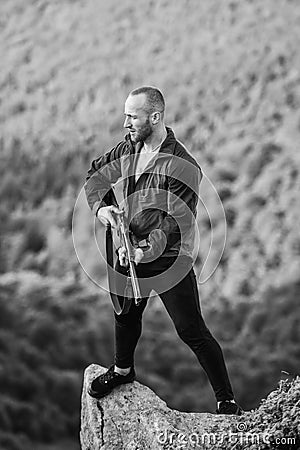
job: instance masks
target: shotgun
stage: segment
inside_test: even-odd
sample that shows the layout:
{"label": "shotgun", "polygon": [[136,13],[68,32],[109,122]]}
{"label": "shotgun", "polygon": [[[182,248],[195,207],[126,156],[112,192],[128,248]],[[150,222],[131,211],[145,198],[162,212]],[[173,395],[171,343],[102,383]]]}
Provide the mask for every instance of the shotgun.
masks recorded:
{"label": "shotgun", "polygon": [[[118,234],[122,245],[125,248],[129,266],[128,271],[129,279],[127,280],[127,284],[125,290],[124,296],[134,299],[136,305],[139,305],[142,299],[140,289],[139,283],[137,278],[135,265],[134,258],[134,250],[130,240],[129,232],[129,228],[126,220],[123,214],[118,217],[119,225],[118,230]],[[130,283],[128,282],[130,278]]]}
{"label": "shotgun", "polygon": [[[140,288],[136,273],[133,247],[130,240],[129,229],[126,219],[123,214],[118,216],[118,225],[117,233],[120,239],[121,245],[125,247],[129,266],[128,267],[128,276],[126,282],[126,286],[124,290],[124,301],[122,305],[120,304],[118,296],[115,293],[115,276],[113,260],[113,243],[111,226],[109,223],[106,227],[106,255],[107,263],[108,279],[110,290],[110,294],[114,309],[117,315],[126,314],[130,307],[132,298],[134,299],[135,305],[139,305],[142,299]],[[119,208],[113,189],[111,189],[107,195],[110,203]]]}

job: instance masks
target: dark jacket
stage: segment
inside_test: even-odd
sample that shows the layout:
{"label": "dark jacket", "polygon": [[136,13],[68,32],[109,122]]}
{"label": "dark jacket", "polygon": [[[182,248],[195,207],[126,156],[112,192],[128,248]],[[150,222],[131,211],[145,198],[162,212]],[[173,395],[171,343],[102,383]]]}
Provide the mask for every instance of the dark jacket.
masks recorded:
{"label": "dark jacket", "polygon": [[132,235],[132,241],[137,245],[141,240],[148,245],[144,249],[144,261],[150,261],[160,256],[173,256],[181,254],[192,256],[195,234],[195,221],[199,187],[202,176],[201,169],[195,160],[180,142],[176,139],[172,130],[166,126],[167,136],[156,156],[152,159],[136,182],[134,174],[137,156],[143,144],[133,144],[128,133],[123,141],[106,153],[93,161],[89,170],[85,185],[85,190],[88,203],[95,215],[100,207],[112,204],[110,193],[111,186],[121,179],[123,190],[124,204],[120,205],[125,211]]}

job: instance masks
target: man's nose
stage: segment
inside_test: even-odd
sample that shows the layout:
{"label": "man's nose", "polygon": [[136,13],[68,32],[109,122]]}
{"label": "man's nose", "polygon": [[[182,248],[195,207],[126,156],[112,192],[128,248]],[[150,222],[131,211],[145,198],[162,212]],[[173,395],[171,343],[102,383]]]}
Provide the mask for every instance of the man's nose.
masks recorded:
{"label": "man's nose", "polygon": [[123,127],[124,125],[124,128],[130,128],[131,126],[131,124],[130,117],[125,117],[124,123]]}

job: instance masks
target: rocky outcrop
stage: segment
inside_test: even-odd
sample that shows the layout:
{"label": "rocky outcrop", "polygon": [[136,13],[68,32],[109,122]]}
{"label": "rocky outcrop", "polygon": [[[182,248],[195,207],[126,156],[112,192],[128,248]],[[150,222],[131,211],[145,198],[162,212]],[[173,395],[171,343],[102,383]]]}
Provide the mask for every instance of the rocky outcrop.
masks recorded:
{"label": "rocky outcrop", "polygon": [[82,397],[81,424],[80,438],[82,450],[150,450],[209,449],[216,448],[215,444],[227,433],[237,433],[242,419],[235,416],[219,416],[208,413],[186,413],[170,409],[151,389],[137,382],[118,387],[109,395],[100,400],[93,399],[87,393],[87,388],[92,379],[102,373],[105,369],[97,365],[91,365],[85,370]]}

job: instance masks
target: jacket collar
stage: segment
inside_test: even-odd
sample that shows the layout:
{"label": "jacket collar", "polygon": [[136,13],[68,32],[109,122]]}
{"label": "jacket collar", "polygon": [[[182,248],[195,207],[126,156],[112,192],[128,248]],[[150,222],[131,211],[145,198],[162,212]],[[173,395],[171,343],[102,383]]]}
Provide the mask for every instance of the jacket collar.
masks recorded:
{"label": "jacket collar", "polygon": [[[170,127],[166,126],[167,135],[160,148],[159,153],[163,153],[174,154],[176,142],[176,139],[173,131]],[[133,153],[139,152],[142,146],[142,145],[141,141],[136,144],[133,143],[130,137],[129,133],[125,135],[125,139],[131,147]]]}

